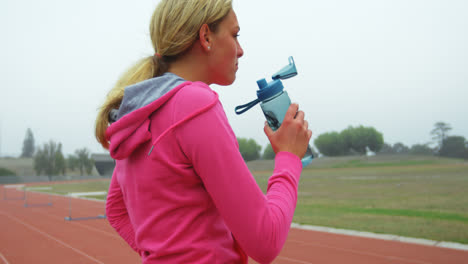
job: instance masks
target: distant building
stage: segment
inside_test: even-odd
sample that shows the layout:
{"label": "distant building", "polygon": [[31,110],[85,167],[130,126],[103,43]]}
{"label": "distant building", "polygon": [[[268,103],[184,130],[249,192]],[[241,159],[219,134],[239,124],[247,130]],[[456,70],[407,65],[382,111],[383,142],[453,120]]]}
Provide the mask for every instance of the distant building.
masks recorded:
{"label": "distant building", "polygon": [[114,159],[112,159],[108,153],[105,153],[101,154],[92,154],[91,156],[92,158],[95,162],[95,166],[100,176],[108,176],[112,175],[115,166],[115,162]]}
{"label": "distant building", "polygon": [[366,156],[374,156],[377,154],[375,152],[371,151],[369,147],[366,146]]}

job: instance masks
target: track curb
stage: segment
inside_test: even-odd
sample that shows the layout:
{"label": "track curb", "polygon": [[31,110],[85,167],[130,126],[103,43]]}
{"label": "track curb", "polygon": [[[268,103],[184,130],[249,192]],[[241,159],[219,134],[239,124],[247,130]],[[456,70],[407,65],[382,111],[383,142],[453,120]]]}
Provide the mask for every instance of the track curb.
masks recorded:
{"label": "track curb", "polygon": [[380,234],[369,232],[333,228],[329,227],[317,226],[300,224],[296,223],[292,223],[291,228],[331,233],[345,235],[362,237],[393,241],[431,246],[460,250],[468,251],[468,245],[454,242],[440,241],[431,240],[418,238],[406,237],[396,235],[386,234]]}

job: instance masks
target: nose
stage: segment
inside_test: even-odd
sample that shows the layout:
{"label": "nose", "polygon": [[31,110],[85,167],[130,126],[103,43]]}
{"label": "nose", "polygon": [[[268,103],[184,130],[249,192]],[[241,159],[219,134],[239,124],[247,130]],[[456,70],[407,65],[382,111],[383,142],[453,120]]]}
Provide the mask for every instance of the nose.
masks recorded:
{"label": "nose", "polygon": [[244,52],[239,42],[236,44],[238,44],[237,53],[237,57],[239,58],[243,56]]}

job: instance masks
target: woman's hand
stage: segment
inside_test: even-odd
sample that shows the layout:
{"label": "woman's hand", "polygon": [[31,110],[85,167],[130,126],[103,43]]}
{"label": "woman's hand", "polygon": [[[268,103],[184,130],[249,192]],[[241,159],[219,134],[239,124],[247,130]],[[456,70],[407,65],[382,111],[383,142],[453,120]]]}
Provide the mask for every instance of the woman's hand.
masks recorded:
{"label": "woman's hand", "polygon": [[308,129],[308,122],[304,118],[304,111],[298,111],[299,105],[294,103],[290,105],[287,111],[282,124],[281,124],[280,128],[275,131],[273,131],[266,122],[264,130],[272,146],[274,152],[277,153],[283,151],[291,152],[302,159],[306,153],[309,142],[312,135],[312,131]]}

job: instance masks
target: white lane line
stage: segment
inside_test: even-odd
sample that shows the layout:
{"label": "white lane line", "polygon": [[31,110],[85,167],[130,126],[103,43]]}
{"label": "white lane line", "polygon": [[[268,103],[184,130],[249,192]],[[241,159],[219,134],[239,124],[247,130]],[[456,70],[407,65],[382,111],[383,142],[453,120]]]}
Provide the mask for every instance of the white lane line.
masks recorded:
{"label": "white lane line", "polygon": [[27,227],[32,230],[37,232],[50,239],[55,241],[60,244],[84,256],[97,263],[104,264],[104,263],[94,258],[64,242],[46,233],[31,225],[26,223],[19,219],[6,213],[0,212],[0,214],[4,215],[10,218]]}
{"label": "white lane line", "polygon": [[[94,227],[88,226],[87,225],[76,222],[74,222],[70,221],[70,224],[75,225],[77,225],[90,230],[93,231],[95,231],[103,234],[114,238],[120,238],[118,239],[122,238],[114,233],[104,231]],[[51,218],[55,220],[58,218],[63,221],[63,217],[53,214],[41,212],[37,210],[34,210],[34,212],[45,216]]]}
{"label": "white lane line", "polygon": [[[49,192],[37,192],[35,193],[45,194],[62,198],[64,198],[63,202],[64,201],[68,201],[69,200],[67,199],[71,197],[66,195],[68,194],[60,194]],[[106,203],[106,200],[90,198],[80,197],[72,197],[75,199],[91,201],[101,203]]]}
{"label": "white lane line", "polygon": [[11,188],[15,188],[17,189],[22,188],[26,185],[22,184],[8,184],[10,185],[5,185],[2,187],[6,189]]}
{"label": "white lane line", "polygon": [[0,259],[6,264],[10,264],[7,260],[2,254],[0,251]]}
{"label": "white lane line", "polygon": [[280,259],[292,262],[304,264],[312,264],[314,263],[298,260],[286,257],[278,256],[277,259]]}
{"label": "white lane line", "polygon": [[300,244],[308,246],[319,247],[350,253],[356,254],[359,255],[363,255],[380,258],[396,260],[407,263],[422,264],[432,264],[429,262],[421,261],[407,258],[409,259],[394,256],[384,255],[366,252],[364,251],[360,251],[332,246],[321,244],[312,243],[296,240],[286,240],[289,242]]}
{"label": "white lane line", "polygon": [[83,196],[94,196],[107,195],[107,191],[97,191],[93,192],[73,192],[66,194],[69,196],[76,198],[81,198]]}
{"label": "white lane line", "polygon": [[370,232],[349,230],[345,229],[341,229],[328,227],[317,226],[307,225],[292,223],[291,228],[316,231],[337,234],[369,238],[385,240],[392,241],[397,241],[407,243],[438,247],[445,248],[468,251],[468,244],[462,244],[454,242],[438,241],[416,238],[387,234],[378,234]]}
{"label": "white lane line", "polygon": [[99,229],[82,224],[80,223],[74,222],[71,224],[82,226],[80,227],[86,228],[92,231],[98,232],[111,237],[121,239],[121,237],[115,234],[109,232],[103,231]]}

